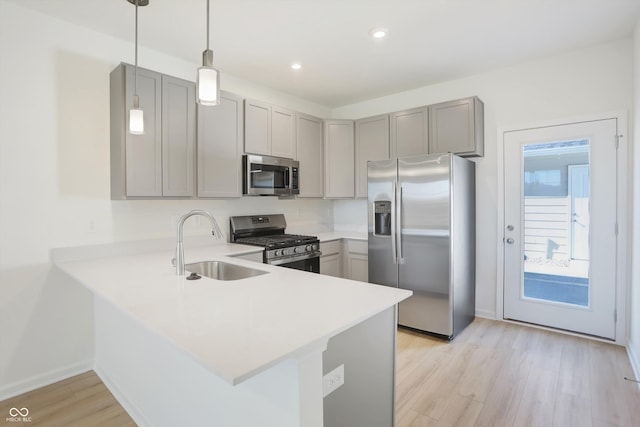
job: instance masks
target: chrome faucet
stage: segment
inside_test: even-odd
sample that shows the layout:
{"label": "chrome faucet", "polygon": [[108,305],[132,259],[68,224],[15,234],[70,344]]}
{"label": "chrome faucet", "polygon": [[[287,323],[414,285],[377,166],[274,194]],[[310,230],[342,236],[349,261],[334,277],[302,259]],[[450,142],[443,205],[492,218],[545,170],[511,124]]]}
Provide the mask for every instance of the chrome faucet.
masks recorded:
{"label": "chrome faucet", "polygon": [[184,223],[189,217],[199,215],[208,218],[212,225],[212,233],[217,239],[221,239],[222,233],[214,217],[209,212],[202,210],[192,210],[180,217],[177,226],[177,235],[176,256],[175,260],[176,274],[180,276],[185,274],[185,265],[183,243],[183,229]]}

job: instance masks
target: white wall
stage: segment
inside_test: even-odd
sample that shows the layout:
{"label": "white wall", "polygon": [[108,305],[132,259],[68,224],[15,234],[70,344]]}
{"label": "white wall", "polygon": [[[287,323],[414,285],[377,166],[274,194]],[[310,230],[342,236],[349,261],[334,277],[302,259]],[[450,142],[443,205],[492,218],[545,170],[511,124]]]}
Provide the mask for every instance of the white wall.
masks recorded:
{"label": "white wall", "polygon": [[[191,208],[202,208],[212,211],[224,230],[228,230],[228,215],[284,212],[292,232],[311,232],[332,230],[332,202],[321,200],[278,200],[274,198],[194,201],[110,201],[109,130],[109,73],[120,61],[133,63],[134,44],[51,18],[9,2],[0,0],[0,231],[0,400],[5,396],[86,368],[93,356],[91,297],[83,289],[69,285],[62,274],[51,266],[49,256],[51,248],[175,236],[175,219]],[[222,74],[222,88],[240,95],[265,100],[320,117],[330,116],[330,111],[324,107]],[[190,63],[140,47],[139,65],[193,81],[200,57]],[[188,222],[185,234],[206,234],[205,224],[201,230]]]}
{"label": "white wall", "polygon": [[[540,123],[546,121],[620,110],[632,110],[632,40],[625,39],[618,41],[481,74],[466,78],[421,88],[335,109],[333,113],[335,118],[360,118],[475,95],[485,103],[485,156],[476,160],[477,172],[477,314],[494,318],[496,311],[497,244],[502,233],[497,228],[497,140],[499,128]],[[361,222],[366,222],[366,205],[358,201],[345,201],[340,204],[340,210],[360,209]],[[334,222],[337,229],[342,226],[336,203]],[[349,220],[354,221],[352,213]]]}
{"label": "white wall", "polygon": [[635,372],[636,378],[640,378],[640,19],[636,24],[634,36],[634,54],[633,81],[634,111],[632,120],[634,131],[633,154],[633,213],[632,218],[633,224],[631,268],[631,285],[632,289],[630,301],[630,321],[628,350]]}

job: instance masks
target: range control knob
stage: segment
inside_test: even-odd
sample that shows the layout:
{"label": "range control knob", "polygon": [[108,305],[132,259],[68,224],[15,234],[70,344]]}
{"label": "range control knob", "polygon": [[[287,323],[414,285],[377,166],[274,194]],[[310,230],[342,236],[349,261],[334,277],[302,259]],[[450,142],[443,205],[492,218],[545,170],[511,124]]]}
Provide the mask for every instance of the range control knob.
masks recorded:
{"label": "range control knob", "polygon": [[274,252],[274,256],[279,256],[281,252],[282,251],[275,250]]}
{"label": "range control knob", "polygon": [[306,251],[311,251],[312,249],[312,245],[306,245],[305,250]]}
{"label": "range control knob", "polygon": [[297,253],[298,252],[298,248],[296,247],[293,248],[293,253]]}

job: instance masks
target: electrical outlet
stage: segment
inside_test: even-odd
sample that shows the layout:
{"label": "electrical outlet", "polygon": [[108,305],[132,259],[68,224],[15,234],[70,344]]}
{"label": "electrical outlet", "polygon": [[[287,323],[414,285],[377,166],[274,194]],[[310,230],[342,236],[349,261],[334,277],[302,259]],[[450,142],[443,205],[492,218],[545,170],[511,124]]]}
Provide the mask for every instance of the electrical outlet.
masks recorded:
{"label": "electrical outlet", "polygon": [[89,219],[87,227],[87,232],[90,234],[95,234],[96,230],[96,224],[94,219]]}
{"label": "electrical outlet", "polygon": [[325,397],[331,393],[344,384],[344,363],[330,372],[323,376],[323,395]]}

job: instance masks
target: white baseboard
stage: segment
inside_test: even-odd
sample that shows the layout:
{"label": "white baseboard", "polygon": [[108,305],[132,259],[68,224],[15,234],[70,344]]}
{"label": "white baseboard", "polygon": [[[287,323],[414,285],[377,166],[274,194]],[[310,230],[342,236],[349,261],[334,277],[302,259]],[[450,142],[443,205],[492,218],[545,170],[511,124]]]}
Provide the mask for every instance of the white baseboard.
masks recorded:
{"label": "white baseboard", "polygon": [[48,372],[6,385],[0,386],[0,401],[8,399],[37,389],[88,371],[93,370],[93,360],[86,360]]}
{"label": "white baseboard", "polygon": [[151,424],[135,407],[126,397],[104,371],[98,367],[95,367],[94,370],[98,376],[109,390],[118,402],[124,409],[139,427],[144,427],[151,426]]}
{"label": "white baseboard", "polygon": [[498,320],[496,316],[496,315],[495,311],[476,309],[475,315],[478,317],[485,318],[493,320]]}
{"label": "white baseboard", "polygon": [[[640,355],[636,352],[634,343],[628,342],[626,348],[632,369],[634,373],[634,379],[639,380],[640,378],[640,361],[639,357]],[[637,383],[638,387],[640,388],[640,383]]]}

